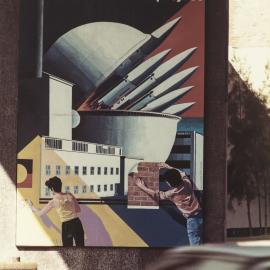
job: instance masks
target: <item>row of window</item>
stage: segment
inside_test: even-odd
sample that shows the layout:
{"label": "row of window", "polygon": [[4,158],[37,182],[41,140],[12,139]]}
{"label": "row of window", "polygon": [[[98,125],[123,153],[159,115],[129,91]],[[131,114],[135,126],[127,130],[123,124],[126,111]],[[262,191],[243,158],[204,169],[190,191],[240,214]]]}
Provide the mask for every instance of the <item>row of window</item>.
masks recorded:
{"label": "row of window", "polygon": [[[50,138],[45,138],[45,148],[54,149],[62,149],[62,140],[58,139]],[[100,145],[96,145],[96,153],[109,154],[115,155],[116,151],[115,147],[111,146]],[[72,141],[72,150],[75,151],[84,152],[88,152],[88,144],[83,142]]]}
{"label": "row of window", "polygon": [[88,145],[87,143],[77,142],[72,142],[72,150],[75,151],[88,152]]}
{"label": "row of window", "polygon": [[[65,186],[65,192],[72,192],[75,194],[91,192],[95,192],[97,193],[101,192],[114,191],[114,184],[109,184],[111,185],[95,185],[97,186],[91,185],[89,186],[85,185],[80,187],[78,186],[73,186],[73,190],[72,191],[70,186]],[[50,196],[51,194],[51,190],[47,187],[46,186],[45,194],[46,196]]]}
{"label": "row of window", "polygon": [[[74,174],[77,175],[103,175],[109,175],[107,174],[114,175],[119,175],[119,168],[109,167],[111,168],[105,167],[104,166],[102,171],[102,167],[91,167],[83,166],[81,169],[81,173],[79,166],[74,166]],[[62,175],[61,174],[61,167],[64,171],[65,175],[70,175],[71,173],[71,166],[64,166],[56,165],[55,168],[55,174],[58,176]],[[51,174],[51,165],[46,165],[45,168],[45,172],[46,176],[50,176]]]}
{"label": "row of window", "polygon": [[96,145],[96,153],[109,154],[113,154],[114,156],[115,152],[115,147],[110,146]]}
{"label": "row of window", "polygon": [[62,149],[62,140],[49,138],[45,138],[45,147],[47,148]]}

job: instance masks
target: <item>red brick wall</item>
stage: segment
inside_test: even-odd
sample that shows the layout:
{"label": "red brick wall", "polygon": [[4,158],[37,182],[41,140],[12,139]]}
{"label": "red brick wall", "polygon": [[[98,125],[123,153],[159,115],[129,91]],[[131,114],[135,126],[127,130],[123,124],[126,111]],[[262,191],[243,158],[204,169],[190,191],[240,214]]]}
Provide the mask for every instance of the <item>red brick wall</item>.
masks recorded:
{"label": "red brick wall", "polygon": [[138,165],[138,173],[133,173],[129,174],[128,181],[128,206],[134,208],[139,207],[137,208],[150,207],[158,207],[159,205],[159,201],[154,199],[146,193],[139,188],[135,183],[137,177],[140,177],[145,183],[148,188],[155,190],[159,190],[159,163],[144,162],[140,162]]}

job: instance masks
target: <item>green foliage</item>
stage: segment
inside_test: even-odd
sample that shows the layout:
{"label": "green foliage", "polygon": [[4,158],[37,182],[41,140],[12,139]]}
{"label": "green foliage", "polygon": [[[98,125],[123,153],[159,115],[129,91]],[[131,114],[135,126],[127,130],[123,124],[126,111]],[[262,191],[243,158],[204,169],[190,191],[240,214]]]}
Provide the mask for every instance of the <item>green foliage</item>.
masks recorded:
{"label": "green foliage", "polygon": [[229,142],[232,147],[230,154],[230,158],[228,162],[228,192],[230,200],[236,199],[239,204],[244,200],[251,202],[261,193],[257,191],[262,187],[264,177],[270,180],[270,112],[267,106],[265,97],[253,91],[249,83],[241,81],[240,77],[234,84],[233,88],[229,96],[229,105],[228,109],[229,115],[229,123],[228,136]]}

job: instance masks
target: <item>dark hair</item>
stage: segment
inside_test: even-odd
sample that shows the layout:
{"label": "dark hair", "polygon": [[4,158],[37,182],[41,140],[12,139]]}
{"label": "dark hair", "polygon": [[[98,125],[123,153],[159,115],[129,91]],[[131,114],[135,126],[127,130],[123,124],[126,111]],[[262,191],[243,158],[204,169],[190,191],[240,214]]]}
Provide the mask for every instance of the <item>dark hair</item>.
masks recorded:
{"label": "dark hair", "polygon": [[180,185],[181,183],[182,185],[183,180],[181,176],[179,171],[176,169],[168,169],[164,174],[164,180],[168,182],[172,187],[176,187]]}
{"label": "dark hair", "polygon": [[62,183],[61,179],[55,176],[56,177],[53,177],[46,181],[45,184],[47,187],[53,191],[57,192],[61,192],[62,187]]}

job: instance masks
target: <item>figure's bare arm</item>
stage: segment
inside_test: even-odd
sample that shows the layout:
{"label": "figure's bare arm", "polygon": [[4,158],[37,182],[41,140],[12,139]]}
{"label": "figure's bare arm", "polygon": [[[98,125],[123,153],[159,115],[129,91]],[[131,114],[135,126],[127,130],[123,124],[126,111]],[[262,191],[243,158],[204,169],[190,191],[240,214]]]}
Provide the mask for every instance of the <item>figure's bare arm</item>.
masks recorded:
{"label": "figure's bare arm", "polygon": [[164,162],[160,162],[158,165],[160,169],[164,169],[162,168],[167,169],[173,169],[173,167]]}
{"label": "figure's bare arm", "polygon": [[54,209],[54,205],[53,200],[49,201],[46,206],[45,206],[41,209],[37,209],[33,204],[31,200],[29,200],[27,201],[31,209],[36,215],[41,216],[48,213],[53,207]]}
{"label": "figure's bare arm", "polygon": [[144,182],[141,178],[137,178],[135,182],[138,187],[149,195],[153,197],[156,195],[156,191],[151,189],[146,186]]}

